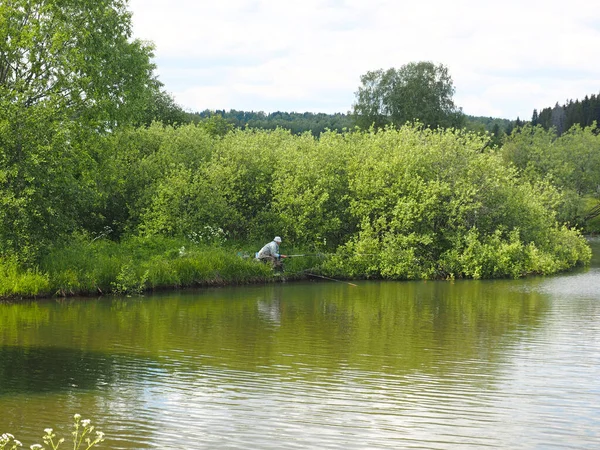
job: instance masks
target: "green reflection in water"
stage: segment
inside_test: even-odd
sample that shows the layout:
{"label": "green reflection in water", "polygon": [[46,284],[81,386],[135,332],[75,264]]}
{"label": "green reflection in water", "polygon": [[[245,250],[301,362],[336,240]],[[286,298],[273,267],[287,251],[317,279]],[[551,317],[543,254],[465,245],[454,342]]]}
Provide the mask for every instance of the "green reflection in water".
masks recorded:
{"label": "green reflection in water", "polygon": [[[75,411],[91,418],[112,438],[106,448],[182,448],[193,442],[207,443],[209,447],[265,448],[282,435],[292,440],[288,448],[323,448],[339,431],[339,448],[363,448],[364,433],[386,448],[398,448],[396,437],[404,435],[408,443],[433,448],[462,448],[466,437],[474,449],[489,446],[515,448],[522,444],[523,429],[531,444],[556,439],[549,431],[573,430],[556,444],[590,442],[577,434],[581,426],[593,430],[597,417],[593,395],[597,390],[594,345],[575,348],[574,343],[595,341],[598,315],[597,269],[584,270],[555,277],[518,280],[435,282],[360,282],[358,288],[336,282],[297,283],[166,293],[147,297],[51,300],[0,305],[0,432],[13,431],[28,444],[37,441],[42,429],[67,423]],[[592,242],[597,256],[600,241]]]}
{"label": "green reflection in water", "polygon": [[[46,427],[66,422],[74,412],[82,412],[119,441],[108,448],[157,448],[157,441],[173,449],[176,445],[160,430],[192,432],[199,426],[185,422],[193,412],[206,426],[198,430],[207,433],[234,414],[241,431],[254,428],[262,423],[246,409],[291,413],[277,405],[305,404],[308,409],[324,405],[322,421],[370,420],[370,401],[403,415],[429,408],[440,415],[432,419],[432,428],[444,421],[450,427],[456,410],[471,406],[476,417],[490,401],[480,394],[500,389],[513,349],[543,330],[550,313],[551,294],[539,288],[549,279],[442,282],[362,282],[356,287],[334,282],[296,283],[166,293],[147,297],[52,300],[0,305],[0,412],[0,432],[13,431],[29,443]],[[447,415],[435,407],[443,401],[449,407]],[[165,424],[164,408],[174,420]],[[338,403],[353,405],[342,410],[335,409]],[[331,395],[338,395],[337,402],[326,403]],[[363,392],[353,403],[355,390]]]}
{"label": "green reflection in water", "polygon": [[34,393],[78,389],[96,389],[100,383],[109,383],[113,378],[113,365],[111,360],[99,355],[80,350],[59,348],[19,347],[4,346],[0,348],[0,396],[15,393]]}
{"label": "green reflection in water", "polygon": [[[262,448],[283,434],[293,441],[287,448],[323,448],[322,434],[335,437],[335,430],[343,433],[343,448],[360,448],[365,431],[381,444],[390,444],[402,433],[410,443],[450,448],[467,436],[475,449],[485,446],[516,447],[509,437],[527,429],[530,444],[548,435],[549,423],[559,430],[567,422],[576,436],[563,436],[561,443],[576,442],[577,427],[597,419],[587,391],[574,389],[568,400],[583,407],[564,417],[570,403],[547,403],[565,397],[562,393],[584,379],[595,390],[595,374],[586,364],[594,358],[594,353],[576,353],[572,343],[597,337],[597,268],[554,277],[513,280],[437,282],[360,282],[358,288],[335,282],[297,283],[166,293],[147,297],[52,300],[0,305],[0,432],[12,431],[28,443],[35,442],[43,428],[67,423],[75,411],[93,419],[113,439],[106,448],[179,448],[193,442],[239,444],[239,448]],[[536,377],[541,362],[552,389]],[[565,349],[567,358],[551,356]],[[600,241],[594,242],[596,256]]]}
{"label": "green reflection in water", "polygon": [[[172,367],[206,365],[248,371],[294,372],[301,366],[305,375],[350,367],[357,370],[402,373],[418,370],[430,373],[443,373],[466,361],[492,361],[502,357],[501,347],[518,337],[513,331],[534,329],[549,307],[546,300],[532,289],[522,289],[526,282],[504,281],[468,281],[460,282],[363,283],[358,288],[340,284],[312,283],[243,288],[231,288],[167,294],[143,298],[131,298],[35,302],[0,306],[0,348],[4,347],[0,371],[3,381],[19,373],[28,373],[28,367],[39,364],[59,379],[64,371],[86,373],[81,384],[90,385],[93,375],[105,380],[110,369],[109,359],[115,355]],[[35,378],[37,371],[30,371],[30,376]],[[27,385],[35,386],[35,380]]]}

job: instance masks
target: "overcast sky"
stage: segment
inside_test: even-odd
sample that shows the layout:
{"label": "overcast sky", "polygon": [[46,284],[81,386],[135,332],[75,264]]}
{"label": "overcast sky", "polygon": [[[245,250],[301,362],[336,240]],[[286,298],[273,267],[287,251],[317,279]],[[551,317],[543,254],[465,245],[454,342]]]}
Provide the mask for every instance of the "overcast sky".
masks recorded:
{"label": "overcast sky", "polygon": [[222,109],[228,110],[345,113],[351,110],[362,74],[371,70],[397,68],[410,62],[429,61],[447,66],[456,88],[454,101],[466,114],[529,120],[534,108],[539,109],[600,92],[600,7],[596,0],[505,0],[501,1],[471,0],[130,0],[135,37],[154,42],[159,78],[178,103],[187,110]]}

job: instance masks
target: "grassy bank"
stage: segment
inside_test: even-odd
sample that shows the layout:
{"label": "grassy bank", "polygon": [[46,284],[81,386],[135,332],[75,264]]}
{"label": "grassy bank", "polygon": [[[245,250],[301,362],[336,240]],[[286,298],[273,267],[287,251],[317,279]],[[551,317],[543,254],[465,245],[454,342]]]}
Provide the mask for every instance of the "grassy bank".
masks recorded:
{"label": "grassy bank", "polygon": [[[276,279],[269,265],[256,262],[253,257],[255,250],[251,244],[243,247],[197,244],[190,240],[159,237],[146,238],[134,237],[118,243],[108,240],[91,241],[82,237],[52,250],[43,257],[37,270],[25,269],[14,259],[0,259],[0,297],[4,298],[115,294],[120,295],[137,294],[149,291],[205,286],[214,286],[271,282]],[[316,264],[315,258],[289,259],[286,265],[286,279],[300,278],[305,270]]]}
{"label": "grassy bank", "polygon": [[[587,263],[591,257],[590,249],[576,233],[564,229],[560,245],[542,251],[533,245],[523,246],[516,238],[511,241],[493,240],[482,244],[476,239],[467,250],[460,253],[453,250],[443,255],[430,273],[418,272],[420,266],[413,256],[393,252],[393,248],[383,248],[377,253],[367,253],[361,248],[342,247],[334,254],[316,254],[286,259],[284,276],[274,272],[269,265],[256,262],[253,257],[258,245],[251,244],[237,245],[230,243],[199,244],[189,239],[154,236],[150,238],[131,237],[118,243],[107,239],[91,240],[83,236],[75,237],[67,244],[55,247],[45,255],[35,269],[25,268],[15,259],[0,259],[0,298],[108,295],[128,295],[161,290],[208,286],[220,286],[272,282],[278,280],[303,279],[310,275],[320,275],[344,279],[432,279],[521,277],[533,274],[551,274]],[[391,257],[394,264],[402,264],[412,269],[411,276],[386,272]],[[285,253],[304,253],[296,249],[286,248]]]}

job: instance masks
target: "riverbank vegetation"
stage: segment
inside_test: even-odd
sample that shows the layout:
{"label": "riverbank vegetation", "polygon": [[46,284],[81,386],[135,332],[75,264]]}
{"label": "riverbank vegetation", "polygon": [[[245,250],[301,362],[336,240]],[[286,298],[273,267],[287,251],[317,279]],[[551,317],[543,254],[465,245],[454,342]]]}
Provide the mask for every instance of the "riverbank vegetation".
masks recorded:
{"label": "riverbank vegetation", "polygon": [[[289,259],[286,278],[299,277],[308,271],[325,276],[398,279],[436,279],[510,277],[554,273],[588,262],[590,251],[579,231],[590,223],[581,202],[594,198],[600,183],[599,140],[595,125],[561,134],[531,126],[516,129],[499,144],[498,135],[435,127],[462,124],[460,109],[452,103],[453,85],[445,66],[414,62],[398,70],[371,72],[358,92],[354,118],[364,118],[364,127],[319,133],[235,128],[223,118],[214,115],[196,123],[180,124],[181,113],[155,77],[151,44],[131,40],[131,23],[126,1],[109,0],[110,9],[89,0],[70,5],[14,0],[0,9],[7,26],[0,30],[0,147],[0,296],[123,293],[190,286],[272,280],[271,270],[249,257],[276,234],[284,237],[283,253],[317,254],[321,257]],[[429,113],[411,125],[403,112],[410,96],[395,87],[406,84],[419,88],[432,107],[412,106]],[[438,77],[444,88],[428,97],[421,77]],[[374,110],[365,102],[372,87],[386,108]],[[371,121],[365,110],[381,120]],[[100,31],[90,36],[90,25]]]}
{"label": "riverbank vegetation", "polygon": [[[43,226],[32,236],[24,229],[13,228],[14,241],[29,242],[27,255],[14,251],[14,258],[3,259],[3,295],[26,294],[129,293],[161,288],[270,280],[270,268],[248,258],[276,233],[284,236],[284,249],[294,248],[299,253],[319,253],[323,257],[290,259],[287,266],[290,277],[307,269],[328,276],[361,278],[414,279],[514,277],[554,273],[587,262],[591,254],[580,232],[566,226],[564,219],[572,209],[571,198],[544,177],[526,176],[500,151],[485,148],[487,137],[454,129],[433,131],[415,125],[392,129],[323,134],[317,139],[309,134],[296,136],[287,131],[236,130],[219,137],[198,124],[176,128],[156,123],[147,128],[124,128],[95,141],[95,169],[87,172],[86,184],[97,187],[79,205],[80,216],[68,216],[75,231],[51,237]],[[27,269],[18,271],[18,261],[27,261]],[[594,136],[581,132],[582,139]]]}

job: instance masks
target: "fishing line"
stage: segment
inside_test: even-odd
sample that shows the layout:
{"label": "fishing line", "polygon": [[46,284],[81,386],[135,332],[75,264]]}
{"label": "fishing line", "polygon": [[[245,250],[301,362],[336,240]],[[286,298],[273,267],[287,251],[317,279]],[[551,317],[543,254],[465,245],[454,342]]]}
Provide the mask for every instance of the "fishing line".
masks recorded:
{"label": "fishing line", "polygon": [[320,275],[313,274],[309,272],[306,272],[306,275],[310,276],[317,277],[329,280],[343,283],[347,284],[351,286],[358,287],[358,285],[345,281],[339,280],[332,278]]}

